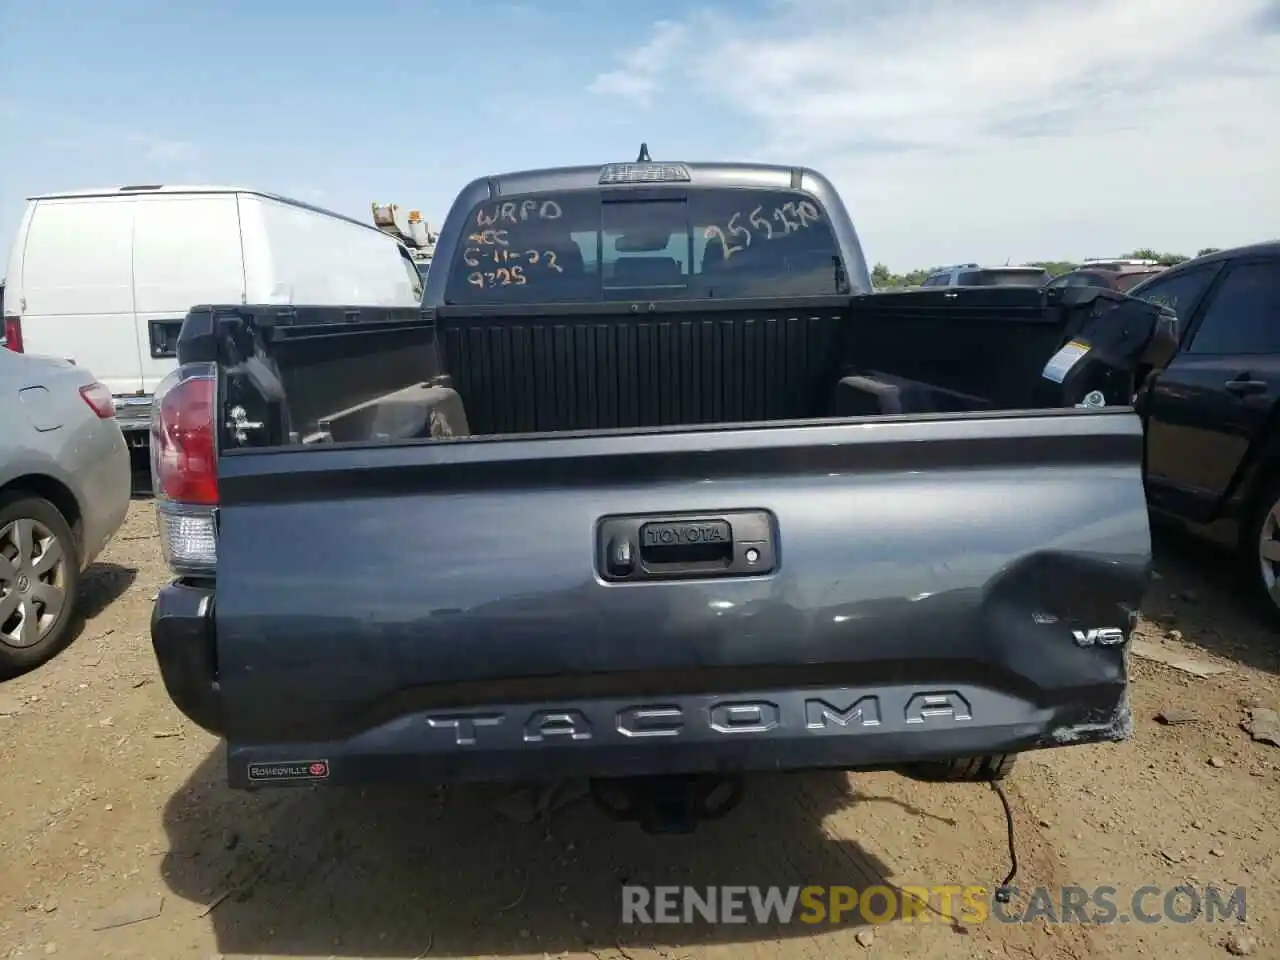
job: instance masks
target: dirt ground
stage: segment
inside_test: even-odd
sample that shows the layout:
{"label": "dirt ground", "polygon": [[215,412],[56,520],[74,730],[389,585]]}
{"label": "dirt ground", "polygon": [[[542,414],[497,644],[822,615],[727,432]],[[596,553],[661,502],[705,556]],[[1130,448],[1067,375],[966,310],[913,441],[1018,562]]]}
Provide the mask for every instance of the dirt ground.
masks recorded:
{"label": "dirt ground", "polygon": [[[542,823],[522,824],[503,814],[497,788],[236,794],[224,789],[221,749],[170,706],[154,664],[147,632],[152,599],[164,578],[150,504],[138,501],[113,545],[88,576],[86,622],[76,641],[46,668],[0,685],[0,957],[257,957],[590,956],[601,958],[781,957],[1055,958],[1280,956],[1280,748],[1255,741],[1241,727],[1250,706],[1280,707],[1280,635],[1260,624],[1232,590],[1225,564],[1180,542],[1162,543],[1142,637],[1227,671],[1206,678],[1134,656],[1135,739],[1124,744],[1067,748],[1026,756],[1006,784],[1018,827],[1019,887],[1112,884],[1121,908],[1142,885],[1246,887],[1247,921],[1067,924],[946,923],[933,916],[873,925],[622,925],[619,884],[931,885],[999,882],[1008,864],[999,798],[979,785],[926,785],[891,774],[760,777],[739,810],[685,838],[655,839],[606,818],[587,800],[563,806]],[[1165,725],[1154,717],[1177,710],[1187,722]]]}

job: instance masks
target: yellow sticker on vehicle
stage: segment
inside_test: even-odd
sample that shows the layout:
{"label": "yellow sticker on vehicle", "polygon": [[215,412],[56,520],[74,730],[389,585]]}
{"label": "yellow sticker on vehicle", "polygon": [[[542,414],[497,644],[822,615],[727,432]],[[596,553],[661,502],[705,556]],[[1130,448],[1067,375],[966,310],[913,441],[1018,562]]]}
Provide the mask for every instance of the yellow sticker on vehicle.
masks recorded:
{"label": "yellow sticker on vehicle", "polygon": [[1090,350],[1090,344],[1079,340],[1072,340],[1066,344],[1055,353],[1046,364],[1042,372],[1042,377],[1057,383],[1062,383],[1069,372]]}

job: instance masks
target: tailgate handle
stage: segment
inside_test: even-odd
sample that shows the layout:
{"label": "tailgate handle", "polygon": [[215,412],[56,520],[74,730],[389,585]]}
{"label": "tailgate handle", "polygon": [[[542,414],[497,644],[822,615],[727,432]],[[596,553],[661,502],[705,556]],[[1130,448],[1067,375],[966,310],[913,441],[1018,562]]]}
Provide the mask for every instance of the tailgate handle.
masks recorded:
{"label": "tailgate handle", "polygon": [[640,556],[643,563],[651,567],[697,564],[718,564],[727,568],[733,561],[733,533],[730,524],[724,519],[665,522],[652,522],[643,524],[640,529]]}
{"label": "tailgate handle", "polygon": [[602,578],[611,581],[638,581],[762,575],[771,572],[776,564],[774,517],[767,511],[754,510],[714,514],[604,517],[598,523],[597,566]]}

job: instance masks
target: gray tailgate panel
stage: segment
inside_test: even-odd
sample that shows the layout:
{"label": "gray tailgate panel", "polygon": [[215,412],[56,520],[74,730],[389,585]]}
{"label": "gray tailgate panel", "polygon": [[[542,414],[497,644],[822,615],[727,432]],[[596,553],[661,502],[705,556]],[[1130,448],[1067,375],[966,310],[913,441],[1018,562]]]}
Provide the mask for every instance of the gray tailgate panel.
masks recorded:
{"label": "gray tailgate panel", "polygon": [[[1141,430],[1132,412],[1062,412],[1048,415],[854,423],[639,435],[241,453],[223,457],[216,623],[220,681],[234,742],[351,737],[404,715],[478,705],[723,693],[786,688],[972,683],[1044,707],[1064,698],[1114,703],[1124,686],[1123,649],[1076,643],[1075,629],[1124,628],[1140,601],[1149,571],[1150,541],[1141,472]],[[605,583],[594,565],[595,525],[604,515],[767,510],[777,521],[777,566],[770,574],[670,582]]]}

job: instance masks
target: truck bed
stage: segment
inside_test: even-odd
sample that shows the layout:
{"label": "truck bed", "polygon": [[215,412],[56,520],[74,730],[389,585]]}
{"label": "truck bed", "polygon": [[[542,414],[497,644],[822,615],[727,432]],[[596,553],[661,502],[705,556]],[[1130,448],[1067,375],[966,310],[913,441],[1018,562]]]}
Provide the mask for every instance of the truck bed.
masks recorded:
{"label": "truck bed", "polygon": [[[1071,407],[1093,388],[1101,388],[1110,405],[1129,403],[1136,360],[1155,335],[1158,307],[1116,296],[1074,302],[1026,288],[974,289],[951,301],[934,293],[657,304],[640,314],[628,304],[439,308],[430,311],[257,307],[210,307],[193,309],[182,331],[181,350],[192,361],[218,362],[225,371],[227,405],[264,428],[249,438],[224,429],[222,451],[313,442],[387,442],[705,425],[730,425],[868,415]],[[1064,344],[1083,331],[1093,342],[1088,363],[1057,383],[1042,376],[1044,366]],[[448,390],[456,393],[447,431],[430,430],[434,406],[450,410]]]}

